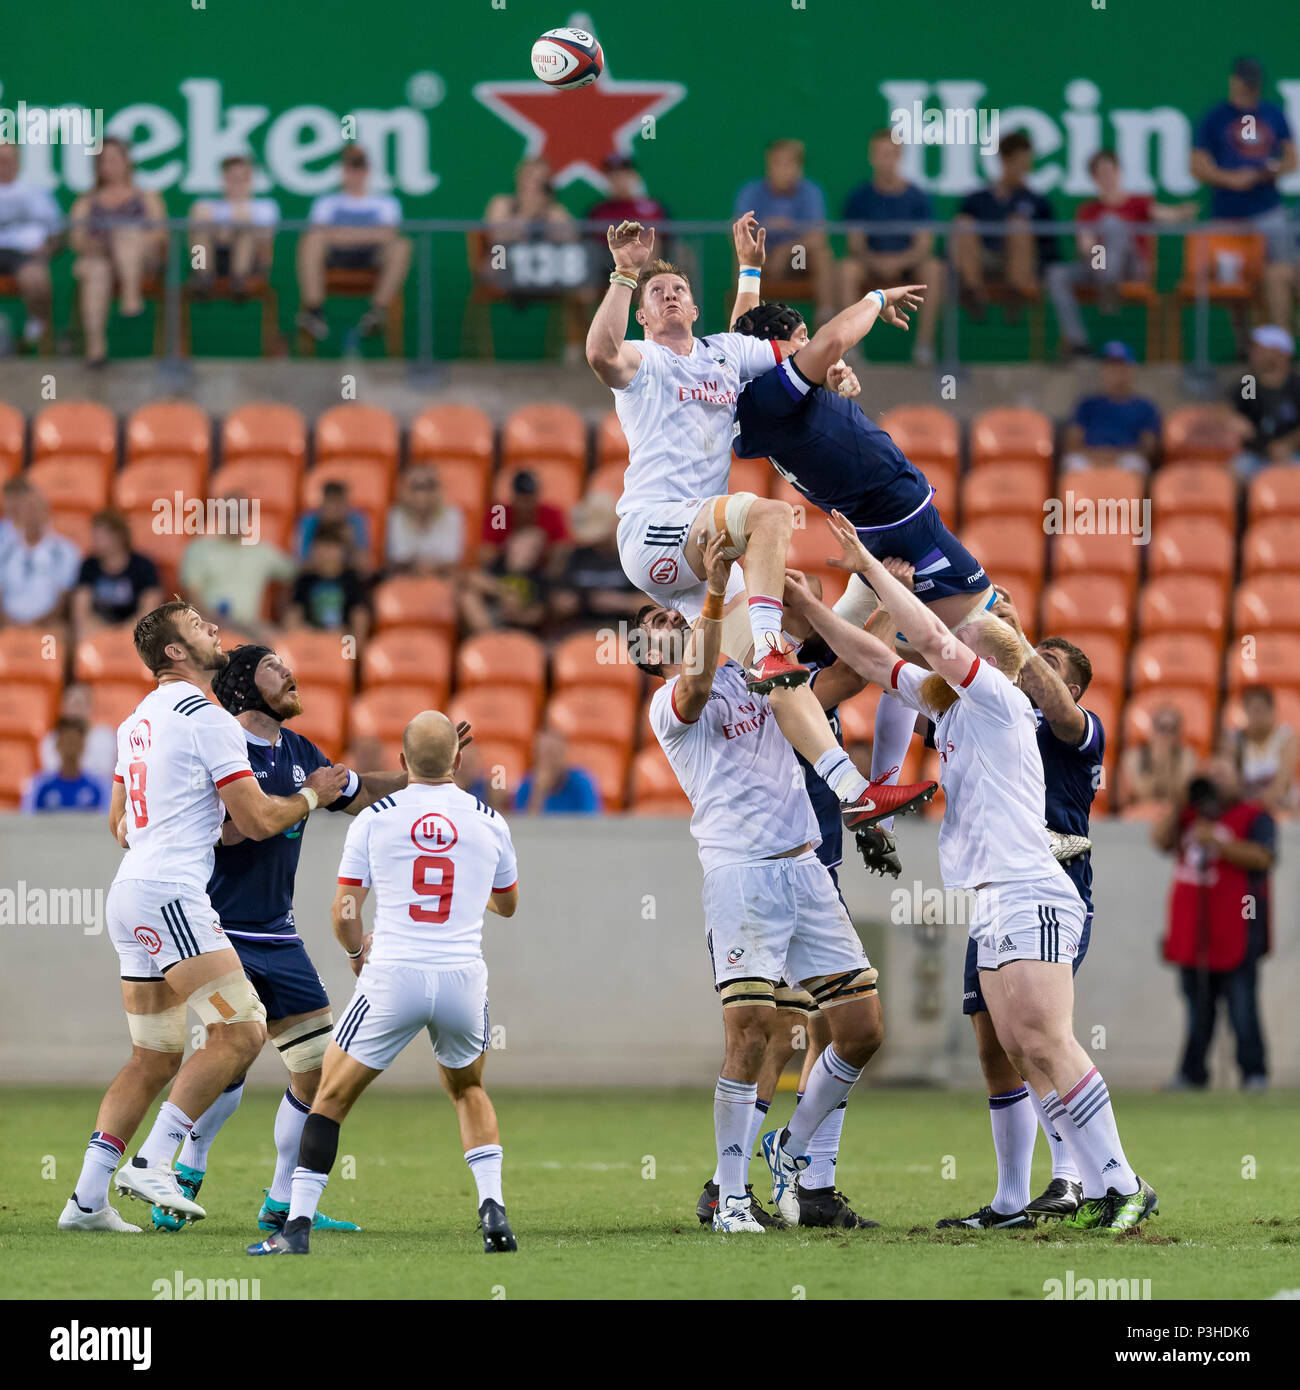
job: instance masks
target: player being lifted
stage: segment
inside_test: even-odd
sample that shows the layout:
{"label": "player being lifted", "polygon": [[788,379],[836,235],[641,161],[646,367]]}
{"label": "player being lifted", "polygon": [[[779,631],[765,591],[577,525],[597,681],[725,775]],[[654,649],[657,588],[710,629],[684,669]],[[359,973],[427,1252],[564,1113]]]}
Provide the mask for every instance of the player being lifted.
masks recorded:
{"label": "player being lifted", "polygon": [[[714,533],[705,544],[706,600],[679,656],[686,618],[678,611],[655,605],[637,615],[646,653],[642,668],[666,680],[651,701],[651,725],[694,809],[691,824],[704,872],[703,901],[708,945],[723,1012],[725,1053],[714,1102],[718,1195],[712,1228],[721,1232],[763,1233],[747,1189],[747,1171],[758,1121],[757,1084],[769,1033],[775,1026],[775,986],[782,977],[799,982],[824,1010],[832,1040],[820,1057],[796,1116],[811,1136],[843,1100],[880,1043],[884,1032],[875,976],[827,869],[814,855],[818,825],[792,750],[776,724],[770,700],[747,690],[742,668],[732,660],[719,667],[723,603],[731,564],[723,535]],[[851,671],[843,688],[835,686],[846,674],[832,666],[819,681],[817,698],[828,708],[859,687]]]}
{"label": "player being lifted", "polygon": [[[851,522],[836,512],[830,524],[843,549],[838,565],[863,574],[932,671],[919,669],[805,593],[799,601],[813,626],[842,657],[864,675],[896,691],[908,706],[934,720],[946,803],[938,844],[944,888],[969,890],[974,900],[969,934],[976,940],[981,986],[997,1036],[1018,1073],[1034,1088],[1082,1176],[1083,1202],[1064,1224],[1079,1229],[1127,1230],[1157,1210],[1157,1194],[1133,1172],[1123,1151],[1106,1083],[1073,1036],[1073,962],[1082,938],[1086,911],[1078,892],[1051,852],[1044,820],[1043,766],[1030,699],[1013,683],[1025,662],[1024,639],[1003,621],[982,613],[953,632],[864,548]],[[777,1180],[792,1177],[797,1167],[786,1143],[775,1141],[769,1155]]]}
{"label": "player being lifted", "polygon": [[[365,1089],[419,1032],[428,1032],[445,1086],[457,1111],[466,1160],[477,1185],[485,1253],[516,1250],[516,1240],[507,1220],[501,1189],[502,1153],[495,1111],[481,1083],[489,1037],[487,970],[481,951],[484,912],[513,917],[518,901],[516,856],[505,819],[453,783],[460,760],[458,730],[438,711],[418,714],[404,730],[402,763],[409,775],[408,786],[373,803],[348,830],[332,912],[335,933],[358,975],[356,990],[325,1051],[321,1083],[303,1129],[288,1218],[281,1230],[247,1250],[250,1255],[307,1254],[313,1219],[336,1156],[341,1124]],[[373,885],[377,901],[373,930],[366,934],[360,911]]]}
{"label": "player being lifted", "polygon": [[[108,933],[118,954],[132,1055],[105,1093],[75,1189],[57,1223],[61,1230],[139,1231],[107,1204],[108,1183],[148,1109],[169,1081],[172,1088],[139,1152],[117,1172],[116,1190],[188,1219],[201,1219],[206,1212],[179,1188],[170,1164],[195,1122],[250,1065],[266,1040],[265,1012],[206,895],[225,809],[241,833],[257,841],[281,833],[339,796],[348,772],[341,767],[315,769],[294,795],[263,795],[250,767],[244,733],[233,717],[207,699],[206,686],[227,661],[215,626],[182,601],[162,605],[141,618],[134,629],[135,650],[159,682],[117,730],[118,753],[110,810],[110,830],[126,850],[107,898]],[[187,1008],[193,1009],[206,1029],[204,1043],[183,1063]]]}
{"label": "player being lifted", "polygon": [[[835,740],[820,705],[805,687],[809,671],[791,660],[781,641],[783,577],[794,512],[788,503],[728,492],[734,407],[742,385],[782,359],[782,345],[729,332],[696,340],[692,329],[698,313],[687,278],[677,266],[652,258],[655,233],[629,221],[607,231],[615,269],[587,337],[587,358],[598,378],[614,391],[616,411],[630,447],[617,538],[625,574],[652,599],[695,621],[705,598],[704,546],[713,535],[722,535],[728,559],[747,555],[746,575],[733,574],[727,592],[722,650],[738,662],[754,651],[746,685],[754,693],[770,695],[773,712],[786,738],[838,795],[849,826],[870,823],[918,804],[933,794],[935,783],[891,787],[867,782]],[[894,320],[918,301],[906,287],[880,292]],[[757,241],[752,217],[736,223],[736,242],[743,256]],[[634,292],[644,341],[626,341],[628,314]],[[819,336],[808,350],[821,354],[826,340]]]}

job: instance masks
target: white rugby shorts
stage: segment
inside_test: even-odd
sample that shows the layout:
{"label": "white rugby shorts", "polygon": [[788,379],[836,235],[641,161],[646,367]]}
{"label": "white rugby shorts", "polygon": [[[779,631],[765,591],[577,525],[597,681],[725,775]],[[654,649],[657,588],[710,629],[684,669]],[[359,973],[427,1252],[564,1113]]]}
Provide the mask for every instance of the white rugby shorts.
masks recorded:
{"label": "white rugby shorts", "polygon": [[973,905],[969,934],[976,942],[978,969],[991,971],[1014,960],[1038,960],[1073,965],[1084,929],[1085,906],[1070,880],[1062,873],[1063,882],[1034,880],[989,885],[972,891]]}
{"label": "white rugby shorts", "polygon": [[452,1070],[466,1067],[487,1049],[490,1034],[486,962],[480,959],[464,966],[433,968],[386,964],[367,964],[358,978],[354,995],[333,1030],[333,1041],[362,1065],[384,1071],[419,1032],[427,1031],[437,1063]]}
{"label": "white rugby shorts", "polygon": [[206,893],[180,883],[135,879],[114,881],[105,900],[109,937],[118,953],[121,978],[134,981],[162,980],[165,969],[193,956],[233,948]]}

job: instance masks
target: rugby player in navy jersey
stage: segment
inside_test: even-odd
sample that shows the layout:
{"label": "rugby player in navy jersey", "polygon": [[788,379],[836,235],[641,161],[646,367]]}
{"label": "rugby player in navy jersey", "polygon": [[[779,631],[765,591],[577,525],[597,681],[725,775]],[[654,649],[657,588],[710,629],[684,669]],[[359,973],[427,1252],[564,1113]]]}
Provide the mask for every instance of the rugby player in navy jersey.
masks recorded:
{"label": "rugby player in navy jersey", "polygon": [[[858,393],[857,378],[841,359],[880,318],[906,330],[907,314],[890,305],[887,312],[882,291],[873,291],[857,304],[817,331],[817,354],[809,354],[810,332],[799,313],[783,303],[758,301],[755,293],[738,295],[732,327],[737,333],[788,343],[792,354],[745,386],[737,400],[734,451],[743,458],[767,457],[776,471],[820,511],[844,513],[856,528],[864,546],[878,558],[897,557],[915,567],[915,593],[952,630],[995,603],[993,588],[981,565],[945,526],[933,502],[934,489],[891,439],[849,397]],[[896,781],[913,731],[914,713],[888,694],[878,703],[874,729],[871,776],[872,784]],[[875,596],[859,575],[853,575],[834,611],[858,627],[865,624],[876,605]],[[876,850],[881,870],[897,875],[898,867],[890,819],[877,821]],[[925,286],[908,286],[918,303]],[[915,654],[901,645],[899,650],[915,661]]]}
{"label": "rugby player in navy jersey", "polygon": [[[294,923],[293,892],[306,820],[267,840],[245,839],[229,820],[225,823],[207,891],[224,930],[267,1011],[267,1033],[289,1070],[289,1082],[275,1119],[276,1170],[257,1219],[262,1230],[278,1230],[288,1215],[291,1181],[302,1131],[319,1083],[321,1063],[333,1027],[328,995]],[[315,769],[332,763],[314,743],[282,725],[304,711],[294,674],[268,646],[247,645],[234,649],[227,664],[213,679],[213,692],[220,704],[243,726],[250,765],[263,793],[291,795]],[[193,1198],[204,1180],[211,1143],[241,1102],[242,1076],[196,1121],[174,1167],[180,1187]],[[341,795],[330,807],[352,815],[406,784],[406,772],[350,773]],[[158,1229],[175,1230],[181,1225],[174,1216],[155,1206],[152,1220]],[[315,1228],[354,1231],[359,1227],[318,1214]]]}

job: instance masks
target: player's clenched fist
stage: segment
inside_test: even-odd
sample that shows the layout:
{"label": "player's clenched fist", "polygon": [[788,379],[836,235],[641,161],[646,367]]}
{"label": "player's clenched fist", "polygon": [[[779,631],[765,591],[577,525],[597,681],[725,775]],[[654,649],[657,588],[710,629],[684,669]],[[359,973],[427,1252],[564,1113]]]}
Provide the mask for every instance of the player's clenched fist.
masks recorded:
{"label": "player's clenched fist", "polygon": [[338,799],[348,779],[349,771],[345,765],[332,764],[325,767],[318,768],[305,780],[304,787],[309,788],[317,794],[319,805],[327,806]]}

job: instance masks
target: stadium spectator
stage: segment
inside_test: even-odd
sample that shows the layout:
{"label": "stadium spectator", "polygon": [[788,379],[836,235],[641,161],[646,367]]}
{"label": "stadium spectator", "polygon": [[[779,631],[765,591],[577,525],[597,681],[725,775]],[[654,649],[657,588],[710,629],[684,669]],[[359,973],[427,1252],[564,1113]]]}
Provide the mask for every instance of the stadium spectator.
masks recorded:
{"label": "stadium spectator", "polygon": [[50,262],[62,219],[58,206],[49,193],[19,178],[19,150],[15,144],[0,144],[0,275],[14,277],[26,313],[20,341],[25,349],[34,350],[47,330],[52,306]]}
{"label": "stadium spectator", "polygon": [[144,283],[165,264],[168,244],[167,229],[159,224],[166,218],[166,207],[157,193],[139,188],[134,181],[134,169],[126,143],[114,137],[106,137],[95,162],[95,188],[74,200],[69,219],[71,245],[76,257],[72,271],[79,284],[79,299],[87,363],[98,368],[107,361],[107,320],[116,288],[120,316],[132,319],[144,313]]}
{"label": "stadium spectator", "polygon": [[342,158],[341,191],[315,198],[309,213],[311,228],[300,237],[297,250],[297,275],[301,306],[294,322],[318,343],[327,337],[330,329],[321,309],[327,294],[327,270],[374,271],[375,281],[370,302],[356,328],[362,338],[382,333],[390,303],[402,292],[409,269],[412,245],[396,231],[402,219],[402,209],[397,197],[370,193],[370,161],[364,147],[353,143],[345,148]]}
{"label": "stadium spectator", "polygon": [[137,618],[159,606],[164,600],[158,569],[149,557],[132,550],[129,525],[120,513],[107,508],[92,517],[90,554],[83,560],[72,599],[72,617],[75,635],[78,640],[97,628],[134,622]]}
{"label": "stadium spectator", "polygon": [[639,595],[624,573],[616,542],[617,518],[614,499],[602,492],[591,492],[575,506],[570,515],[569,526],[574,545],[551,599],[553,620],[559,629],[566,632],[594,626],[625,615],[637,606]]}
{"label": "stadium spectator", "polygon": [[1192,176],[1211,189],[1209,213],[1213,220],[1238,220],[1265,237],[1266,263],[1263,290],[1270,321],[1282,325],[1290,324],[1295,277],[1295,235],[1282,204],[1277,181],[1297,167],[1296,144],[1283,108],[1262,98],[1264,71],[1258,60],[1246,56],[1235,61],[1229,77],[1228,99],[1209,110],[1197,125],[1190,165]]}
{"label": "stadium spectator", "polygon": [[320,506],[304,513],[297,526],[294,545],[297,558],[304,562],[310,553],[318,528],[326,526],[342,528],[349,547],[348,562],[364,573],[367,569],[366,557],[369,551],[370,535],[369,523],[364,513],[351,507],[348,485],[344,482],[336,479],[325,483],[322,490]]}
{"label": "stadium spectator", "polygon": [[[269,584],[293,580],[296,572],[293,560],[265,539],[246,546],[237,530],[228,530],[195,538],[185,549],[180,568],[180,581],[185,595],[195,603],[211,621],[235,625],[250,635],[258,635],[265,620],[263,611]],[[228,493],[222,501],[238,506],[243,499]]]}
{"label": "stadium spectator", "polygon": [[[1034,152],[1030,138],[1020,130],[1004,136],[999,145],[999,179],[965,196],[953,223],[952,249],[963,305],[976,320],[981,322],[991,297],[990,286],[995,287],[1007,299],[1007,307],[1014,312],[1021,302],[1038,296],[1040,274],[1060,257],[1054,236],[1033,236],[1032,223],[1053,221],[1053,210],[1048,200],[1028,187],[1027,179],[1033,168]],[[1007,232],[974,232],[975,223],[1004,223]]]}
{"label": "stadium spectator", "polygon": [[568,534],[562,510],[541,500],[536,475],[525,469],[515,474],[512,480],[510,503],[491,505],[485,518],[479,556],[480,566],[490,568],[507,542],[521,532],[536,530],[542,533],[544,560],[553,573],[556,568],[554,557],[562,551]]}
{"label": "stadium spectator", "polygon": [[1163,952],[1165,960],[1178,968],[1187,1008],[1187,1038],[1173,1089],[1204,1088],[1208,1082],[1207,1059],[1213,1036],[1219,1000],[1224,999],[1236,1040],[1243,1089],[1259,1092],[1268,1088],[1266,1050],[1258,1010],[1256,968],[1270,946],[1270,874],[1276,855],[1276,824],[1267,810],[1242,796],[1241,781],[1231,760],[1221,757],[1211,760],[1203,773],[1193,778],[1153,829],[1153,840],[1158,849],[1177,856],[1170,896]]}
{"label": "stadium spectator", "polygon": [[1225,750],[1232,759],[1241,779],[1243,796],[1273,812],[1297,811],[1296,777],[1299,748],[1295,731],[1278,719],[1273,691],[1269,686],[1256,684],[1243,688],[1241,699],[1245,722],[1241,729],[1230,731],[1225,741]]}
{"label": "stadium spectator", "polygon": [[743,184],[736,196],[733,215],[737,219],[752,210],[760,225],[766,228],[766,272],[779,284],[781,295],[790,295],[789,281],[806,282],[819,322],[834,312],[833,260],[826,230],[826,201],[821,187],[805,176],[805,146],[800,140],[780,137],[765,147],[765,177]]}
{"label": "stadium spectator", "polygon": [[1089,225],[1075,234],[1077,260],[1052,262],[1046,269],[1045,280],[1060,326],[1064,350],[1077,354],[1088,352],[1088,338],[1079,309],[1076,291],[1083,289],[1095,290],[1098,312],[1111,317],[1121,309],[1120,286],[1126,281],[1147,281],[1154,269],[1154,239],[1151,234],[1133,230],[1135,225],[1156,222],[1194,221],[1200,213],[1197,202],[1162,205],[1149,196],[1129,193],[1123,188],[1118,157],[1110,150],[1100,150],[1092,156],[1087,167],[1098,189],[1098,197],[1078,205],[1073,218]]}
{"label": "stadium spectator", "polygon": [[317,527],[308,556],[294,583],[286,621],[291,626],[305,625],[326,631],[345,632],[364,642],[369,630],[369,614],[364,583],[360,575],[349,563],[349,538],[344,526],[334,524]]}
{"label": "stadium spectator", "polygon": [[[526,158],[516,166],[514,192],[493,195],[487,203],[483,219],[489,243],[506,245],[547,240],[567,241],[575,238],[572,215],[556,199],[552,183],[552,169],[543,158]],[[496,268],[489,263],[478,268],[481,275],[488,276]]]}
{"label": "stadium spectator", "polygon": [[[117,759],[116,725],[95,720],[94,690],[90,684],[74,682],[65,686],[61,696],[59,713],[60,721],[70,720],[84,724],[87,732],[81,762],[82,772],[106,788],[110,786]],[[39,745],[39,760],[44,772],[58,772],[60,765],[57,726],[45,734]]]}
{"label": "stadium spectator", "polygon": [[470,634],[478,634],[498,625],[540,633],[546,626],[549,614],[550,584],[546,534],[538,524],[515,529],[498,547],[484,547],[489,557],[481,569],[469,569],[462,574],[456,592],[461,622]]}
{"label": "stadium spectator", "polygon": [[1296,463],[1300,456],[1300,378],[1293,367],[1294,341],[1287,329],[1274,325],[1261,325],[1252,331],[1246,373],[1227,390],[1226,400],[1240,434],[1244,451],[1233,461],[1238,475],[1247,478],[1268,465]]}
{"label": "stadium spectator", "polygon": [[24,793],[22,808],[29,813],[70,810],[79,811],[96,811],[105,808],[108,800],[103,783],[88,775],[83,765],[88,729],[85,720],[64,716],[58,720],[54,732],[58,756],[57,770],[39,772],[31,779]]}
{"label": "stadium spectator", "polygon": [[1174,803],[1190,780],[1196,765],[1196,753],[1183,739],[1183,722],[1181,713],[1174,705],[1163,705],[1153,711],[1150,738],[1145,742],[1129,742],[1121,759],[1120,808],[1157,803]]}
{"label": "stadium spectator", "polygon": [[[934,236],[929,231],[894,232],[870,231],[848,233],[848,253],[841,265],[843,278],[842,300],[846,303],[860,297],[869,286],[920,283],[927,285],[924,304],[916,316],[916,345],[913,356],[918,363],[932,362],[935,330],[943,289],[943,264],[934,253]],[[868,148],[872,177],[849,192],[844,209],[844,220],[854,222],[927,221],[934,217],[930,197],[918,186],[908,183],[901,173],[902,148],[887,127],[873,133]]]}
{"label": "stadium spectator", "polygon": [[1101,393],[1081,398],[1063,435],[1062,469],[1067,470],[1104,465],[1117,466],[1146,474],[1159,446],[1161,424],[1158,409],[1149,399],[1134,394],[1134,355],[1129,347],[1121,341],[1110,341],[1101,351]]}
{"label": "stadium spectator", "polygon": [[189,282],[192,292],[201,298],[211,293],[215,279],[228,276],[230,296],[237,301],[246,296],[249,279],[270,273],[275,228],[281,218],[278,205],[273,198],[254,196],[254,168],[250,156],[236,153],[222,160],[223,198],[195,200],[189,215],[192,251],[202,251],[201,268],[194,270]]}
{"label": "stadium spectator", "polygon": [[82,558],[76,543],[55,531],[50,522],[48,501],[39,491],[20,477],[9,480],[4,487],[5,515],[13,526],[0,558],[0,622],[19,624],[48,624],[61,626],[66,616],[68,594],[76,583]]}
{"label": "stadium spectator", "polygon": [[520,783],[516,794],[515,809],[521,812],[543,814],[596,815],[602,810],[599,793],[591,777],[585,772],[569,763],[567,745],[563,736],[553,729],[542,729],[535,735],[532,767]]}
{"label": "stadium spectator", "polygon": [[[636,221],[655,228],[669,219],[670,213],[663,203],[649,195],[632,159],[625,154],[612,154],[604,162],[602,167],[607,183],[607,195],[589,210],[585,220],[616,226],[624,220]],[[657,234],[656,245],[661,256],[672,258]],[[603,252],[607,249],[604,229],[592,235],[598,238]]]}
{"label": "stadium spectator", "polygon": [[464,562],[466,543],[464,514],[461,507],[444,499],[440,477],[435,467],[425,465],[408,468],[401,478],[397,503],[389,511],[386,530],[386,566],[390,572],[449,577]]}

